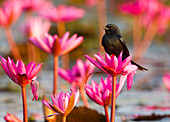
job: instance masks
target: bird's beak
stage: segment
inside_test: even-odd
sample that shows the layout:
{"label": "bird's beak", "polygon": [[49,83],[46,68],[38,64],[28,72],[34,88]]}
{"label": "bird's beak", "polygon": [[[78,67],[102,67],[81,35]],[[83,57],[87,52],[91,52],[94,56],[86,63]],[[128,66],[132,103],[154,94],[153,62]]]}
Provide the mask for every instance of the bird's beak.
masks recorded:
{"label": "bird's beak", "polygon": [[103,28],[104,30],[108,30],[110,28],[104,27]]}

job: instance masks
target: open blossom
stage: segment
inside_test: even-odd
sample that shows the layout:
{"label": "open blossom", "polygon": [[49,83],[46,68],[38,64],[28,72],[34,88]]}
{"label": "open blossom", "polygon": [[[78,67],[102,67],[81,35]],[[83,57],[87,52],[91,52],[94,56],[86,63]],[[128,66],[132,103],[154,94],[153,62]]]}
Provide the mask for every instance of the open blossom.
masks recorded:
{"label": "open blossom", "polygon": [[20,2],[16,1],[7,1],[6,3],[5,1],[2,8],[0,8],[0,26],[6,27],[11,25],[17,21],[22,11],[22,4]]}
{"label": "open blossom", "polygon": [[157,0],[151,0],[147,2],[147,7],[146,12],[141,18],[142,24],[146,27],[148,27],[149,24],[155,22],[157,27],[157,32],[160,34],[164,34],[166,32],[168,25],[170,21],[170,7],[168,6],[166,6],[161,3]]}
{"label": "open blossom", "polygon": [[17,84],[21,86],[25,86],[29,84],[31,85],[31,87],[33,94],[33,100],[36,99],[36,100],[38,99],[38,95],[37,91],[39,84],[36,80],[36,76],[38,73],[42,65],[43,64],[38,64],[36,67],[36,63],[32,62],[30,63],[26,66],[21,60],[17,60],[17,61],[16,65],[9,57],[6,59],[5,59],[2,57],[0,57],[2,62],[0,62],[1,65],[4,70],[11,79]]}
{"label": "open blossom", "polygon": [[145,14],[148,16],[154,16],[160,12],[164,6],[163,4],[158,1],[160,0],[153,0],[143,1],[141,0],[141,5],[142,3],[144,7],[145,5]]}
{"label": "open blossom", "polygon": [[98,68],[100,69],[109,75],[113,76],[116,75],[122,75],[120,76],[122,79],[126,79],[127,77],[127,86],[128,90],[132,87],[133,81],[133,75],[136,74],[137,67],[136,65],[132,65],[130,61],[131,61],[132,57],[132,55],[128,56],[127,58],[122,61],[122,52],[121,52],[118,58],[115,55],[109,56],[106,52],[105,57],[105,58],[98,53],[98,55],[95,54],[94,57],[95,55],[96,60],[86,55],[85,55],[88,60]]}
{"label": "open blossom", "polygon": [[157,13],[161,8],[162,4],[160,4],[158,0],[135,0],[134,2],[130,2],[122,3],[124,4],[120,5],[120,9],[123,13],[124,12],[134,15],[148,14],[149,15]]}
{"label": "open blossom", "polygon": [[43,35],[49,31],[51,24],[49,21],[41,19],[40,17],[35,17],[37,18],[32,18],[27,21],[26,22],[26,23],[21,26],[21,29],[23,33],[29,37],[35,37],[39,38],[43,36]]}
{"label": "open blossom", "polygon": [[23,10],[28,11],[35,11],[46,10],[54,6],[51,4],[53,4],[51,0],[20,0],[20,2],[23,2]]}
{"label": "open blossom", "polygon": [[141,21],[141,22],[144,27],[148,27],[149,24],[155,22],[156,22],[157,27],[158,25],[157,31],[159,34],[163,34],[165,33],[168,26],[168,24],[170,20],[170,7],[168,6],[163,5],[162,3],[157,0],[135,0],[134,2],[130,2],[124,3],[120,6],[120,10],[123,12],[128,13],[133,15],[137,15]]}
{"label": "open blossom", "polygon": [[158,0],[148,0],[150,1],[145,1],[144,3],[146,6],[145,12],[143,16],[141,18],[143,25],[147,27],[148,25],[156,19],[157,19],[157,18],[160,14],[164,6],[163,7],[163,3],[162,5]]}
{"label": "open blossom", "polygon": [[[60,55],[66,54],[68,52],[75,48],[83,42],[83,37],[81,36],[77,37],[77,34],[75,34],[71,37],[69,38],[70,33],[68,32],[67,32],[62,36],[64,37],[60,38],[56,35],[52,36],[51,35],[46,33],[44,39],[33,37],[29,37],[30,41],[38,47],[46,52],[55,54]],[[57,46],[54,46],[55,45]]]}
{"label": "open blossom", "polygon": [[157,23],[158,22],[157,26],[158,24],[158,29],[157,29],[159,34],[164,34],[166,31],[168,27],[168,25],[170,21],[170,7],[165,6],[161,11],[159,16],[158,17],[157,21],[158,19]]}
{"label": "open blossom", "polygon": [[[97,84],[93,79],[92,81],[92,85],[86,84],[85,91],[86,89],[86,94],[88,95],[90,99],[94,101],[96,103],[102,106],[107,106],[111,104],[111,100],[112,88],[112,79],[111,77],[107,77],[105,80],[102,78],[101,77],[100,84]],[[122,89],[125,82],[125,80],[121,79],[120,79],[119,83],[116,84],[116,98],[117,98],[119,94]]]}
{"label": "open blossom", "polygon": [[6,122],[24,122],[15,116],[11,114],[7,113],[5,117],[4,118]]}
{"label": "open blossom", "polygon": [[90,7],[92,7],[99,3],[99,0],[85,0],[85,4]]}
{"label": "open blossom", "polygon": [[[55,96],[51,95],[52,103],[52,104],[44,100],[42,100],[43,104],[47,106],[50,109],[56,112],[57,113],[53,114],[54,115],[58,114],[62,114],[61,115],[66,117],[73,109],[78,100],[79,96],[79,90],[77,91],[71,91],[71,94],[67,93],[69,92],[64,93],[64,92],[59,93],[56,95]],[[52,116],[52,115],[48,115],[51,116]]]}
{"label": "open blossom", "polygon": [[139,15],[143,13],[145,9],[145,6],[141,6],[144,4],[141,4],[139,0],[137,1],[136,1],[133,3],[130,2],[124,3],[120,6],[120,11],[134,15]]}
{"label": "open blossom", "polygon": [[85,13],[85,11],[83,9],[79,8],[77,8],[74,6],[58,5],[60,6],[55,7],[57,8],[49,9],[50,10],[40,12],[40,15],[49,20],[53,22],[68,22],[76,20],[81,18],[84,17]]}
{"label": "open blossom", "polygon": [[76,87],[80,87],[84,82],[89,74],[93,72],[94,68],[94,64],[93,66],[87,59],[84,64],[82,61],[83,60],[78,59],[76,62],[76,65],[72,67],[72,69],[71,70],[67,70],[60,68],[58,70],[59,75],[64,79],[69,82],[71,83],[73,90]]}
{"label": "open blossom", "polygon": [[164,84],[170,92],[170,72],[169,74],[168,72],[164,74],[163,79]]}

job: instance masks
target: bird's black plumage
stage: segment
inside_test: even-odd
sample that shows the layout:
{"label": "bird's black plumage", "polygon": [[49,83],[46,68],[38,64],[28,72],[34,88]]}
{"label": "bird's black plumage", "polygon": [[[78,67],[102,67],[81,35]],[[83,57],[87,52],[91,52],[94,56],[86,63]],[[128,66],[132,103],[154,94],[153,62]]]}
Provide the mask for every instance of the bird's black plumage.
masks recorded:
{"label": "bird's black plumage", "polygon": [[[122,37],[120,33],[119,29],[116,25],[112,24],[107,24],[109,25],[106,25],[104,29],[105,29],[105,33],[102,39],[102,45],[104,48],[107,54],[108,53],[109,55],[113,54],[118,57],[121,52],[123,51],[122,58],[123,60],[130,55],[129,52],[128,47],[127,49],[126,43]],[[147,69],[143,67],[131,60],[131,63],[137,66],[139,70],[146,70],[147,72]]]}

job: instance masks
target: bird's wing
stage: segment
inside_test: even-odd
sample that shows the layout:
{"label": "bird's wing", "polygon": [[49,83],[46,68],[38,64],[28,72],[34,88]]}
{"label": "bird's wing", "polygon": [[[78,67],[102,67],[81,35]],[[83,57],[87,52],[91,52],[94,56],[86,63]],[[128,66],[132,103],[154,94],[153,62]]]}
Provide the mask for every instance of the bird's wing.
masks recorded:
{"label": "bird's wing", "polygon": [[102,39],[102,46],[104,46],[106,41],[108,40],[105,40],[105,34]]}
{"label": "bird's wing", "polygon": [[126,43],[120,34],[119,36],[118,34],[118,38],[124,49],[124,53],[128,56],[130,55],[129,52],[128,47],[127,49]]}

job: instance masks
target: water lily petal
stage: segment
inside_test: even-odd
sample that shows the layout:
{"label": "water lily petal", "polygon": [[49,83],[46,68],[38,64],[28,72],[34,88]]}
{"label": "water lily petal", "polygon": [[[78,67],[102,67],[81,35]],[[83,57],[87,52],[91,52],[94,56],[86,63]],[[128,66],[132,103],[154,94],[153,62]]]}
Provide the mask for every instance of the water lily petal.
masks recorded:
{"label": "water lily petal", "polygon": [[56,113],[49,115],[44,118],[50,117],[56,115],[60,114],[59,113]]}
{"label": "water lily petal", "polygon": [[105,57],[106,62],[110,68],[111,66],[111,58],[106,52]]}
{"label": "water lily petal", "polygon": [[108,68],[108,65],[104,59],[102,59],[104,58],[99,56],[95,54],[94,55],[95,57],[99,63],[103,66],[107,66]]}
{"label": "water lily petal", "polygon": [[79,96],[79,92],[78,90],[76,94],[75,91],[72,91],[72,92],[70,96],[69,102],[66,110],[64,114],[64,116],[66,116],[71,112],[75,105],[75,102],[77,102]]}
{"label": "water lily petal", "polygon": [[16,82],[18,81],[15,81],[15,80],[8,69],[7,62],[4,58],[0,56],[2,62],[0,62],[1,65],[4,70],[10,78]]}
{"label": "water lily petal", "polygon": [[90,56],[86,55],[84,56],[94,65],[100,69],[106,72],[100,64],[92,58]]}
{"label": "water lily petal", "polygon": [[78,46],[83,42],[84,38],[81,36],[79,37],[75,40],[71,40],[72,42],[72,44],[68,45],[68,44],[64,47],[62,48],[61,55],[65,54],[70,51],[77,47]]}
{"label": "water lily petal", "polygon": [[64,47],[67,43],[68,37],[69,39],[70,32],[67,31],[63,36],[63,37],[59,39],[59,40],[61,47]]}
{"label": "water lily petal", "polygon": [[118,64],[118,60],[116,56],[113,56],[111,59],[111,68],[115,71],[119,71],[117,70]]}
{"label": "water lily petal", "polygon": [[129,64],[132,59],[132,55],[129,56],[125,59],[124,60],[122,63],[120,63],[117,69],[118,72],[122,70]]}
{"label": "water lily petal", "polygon": [[6,122],[24,122],[15,116],[11,114],[7,113],[5,117],[4,118]]}
{"label": "water lily petal", "polygon": [[133,77],[135,73],[136,75],[136,71],[133,72],[127,76],[127,89],[130,90],[133,84]]}
{"label": "water lily petal", "polygon": [[90,99],[94,101],[94,95],[93,97],[94,94],[92,90],[90,89],[92,88],[87,87],[87,84],[85,88],[86,92],[86,93]]}
{"label": "water lily petal", "polygon": [[49,104],[53,111],[54,111],[62,115],[64,114],[64,111],[63,111],[59,108],[54,105]]}
{"label": "water lily petal", "polygon": [[165,85],[168,90],[170,90],[170,73],[169,72],[165,72],[167,73],[164,73],[163,78],[164,85]]}
{"label": "water lily petal", "polygon": [[32,70],[35,68],[36,64],[37,63],[34,63],[33,61],[27,65],[26,68],[26,74],[29,76]]}
{"label": "water lily petal", "polygon": [[31,71],[32,72],[28,75],[28,79],[31,79],[36,76],[42,66],[43,63],[39,64]]}
{"label": "water lily petal", "polygon": [[92,87],[94,94],[99,95],[99,90],[98,89],[99,85],[93,80],[92,81]]}
{"label": "water lily petal", "polygon": [[121,52],[118,58],[119,66],[122,61],[122,56],[123,52]]}
{"label": "water lily petal", "polygon": [[50,109],[52,109],[49,102],[48,102],[44,100],[42,100],[42,103]]}
{"label": "water lily petal", "polygon": [[95,102],[99,104],[100,105],[104,106],[104,102],[102,101],[101,97],[99,97],[96,95],[94,95]]}
{"label": "water lily petal", "polygon": [[36,82],[36,78],[37,77],[33,78],[31,83],[30,83],[33,95],[33,99],[32,99],[34,102],[34,99],[38,100],[38,90],[39,84],[37,80]]}
{"label": "water lily petal", "polygon": [[111,104],[111,99],[112,95],[111,97],[112,94],[113,93],[108,90],[106,90],[103,95],[103,97],[102,97],[104,102],[104,106],[107,106]]}
{"label": "water lily petal", "polygon": [[76,65],[78,70],[80,74],[80,77],[84,79],[86,74],[84,63],[83,64],[82,60],[78,59],[76,62]]}
{"label": "water lily petal", "polygon": [[55,99],[52,93],[51,95],[52,103],[57,107],[59,108],[58,99],[57,100],[55,96]]}
{"label": "water lily petal", "polygon": [[121,75],[119,83],[118,88],[115,89],[117,89],[116,92],[117,90],[116,95],[116,99],[120,93],[122,89],[124,84],[127,77],[127,75]]}
{"label": "water lily petal", "polygon": [[18,62],[17,69],[17,73],[21,73],[20,74],[22,73],[23,74],[27,73],[26,72],[25,64],[20,60]]}
{"label": "water lily petal", "polygon": [[69,71],[66,70],[61,68],[58,68],[58,72],[59,76],[66,80],[67,81],[71,82],[73,79],[72,75],[70,75]]}

